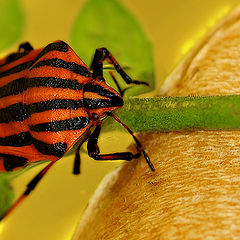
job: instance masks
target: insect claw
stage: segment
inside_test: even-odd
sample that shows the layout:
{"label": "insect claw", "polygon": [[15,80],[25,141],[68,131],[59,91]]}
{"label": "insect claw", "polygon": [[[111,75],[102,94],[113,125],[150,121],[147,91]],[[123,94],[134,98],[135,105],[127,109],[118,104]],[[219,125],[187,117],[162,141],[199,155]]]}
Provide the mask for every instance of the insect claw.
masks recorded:
{"label": "insect claw", "polygon": [[144,150],[142,150],[145,160],[146,158],[147,163],[152,171],[153,171],[154,173],[155,169],[153,165],[148,156]]}

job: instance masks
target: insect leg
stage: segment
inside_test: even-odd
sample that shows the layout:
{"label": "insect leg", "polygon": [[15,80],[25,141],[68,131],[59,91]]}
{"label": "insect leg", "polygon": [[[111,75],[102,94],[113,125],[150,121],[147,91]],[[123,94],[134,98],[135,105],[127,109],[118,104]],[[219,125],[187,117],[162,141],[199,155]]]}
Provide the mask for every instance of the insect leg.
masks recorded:
{"label": "insect leg", "polygon": [[155,169],[149,158],[147,154],[144,150],[143,148],[142,150],[142,146],[141,144],[134,134],[129,128],[127,125],[126,125],[111,112],[107,112],[107,115],[110,116],[111,116],[118,122],[130,133],[134,140],[137,146],[137,149],[139,149],[139,151],[143,153],[144,157],[147,162],[149,166],[152,171],[155,171]]}
{"label": "insect leg", "polygon": [[26,51],[30,51],[34,49],[30,43],[28,42],[23,42],[25,43],[21,43],[19,46],[19,52],[21,52],[21,50]]}
{"label": "insect leg", "polygon": [[[109,49],[103,48],[98,48],[100,49],[96,49],[94,57],[90,68],[93,72],[93,78],[96,78],[100,76],[102,77],[103,75],[103,61],[106,59],[109,63],[113,64],[113,65],[116,70],[121,76],[126,83],[129,84],[133,83],[138,85],[141,84],[148,85],[148,83],[141,81],[133,80],[129,77],[116,60],[108,50]],[[110,73],[111,76],[115,82],[120,93],[120,95],[122,91],[121,91],[118,83],[116,83],[116,78],[115,78],[113,73]]]}
{"label": "insect leg", "polygon": [[95,130],[92,133],[89,138],[87,146],[89,156],[96,160],[125,160],[129,161],[135,158],[139,158],[141,154],[140,150],[137,146],[137,151],[139,151],[135,154],[134,154],[130,152],[121,152],[109,154],[98,154],[100,153],[99,148],[97,144],[99,135],[101,130],[101,122],[99,122],[96,126]]}
{"label": "insect leg", "polygon": [[7,211],[0,219],[1,220],[11,213],[27,196],[31,193],[42,178],[50,168],[56,161],[53,161],[49,164],[36,175],[30,182],[27,186],[27,189],[25,191],[11,207]]}
{"label": "insect leg", "polygon": [[73,174],[80,174],[80,148],[85,141],[86,141],[89,136],[90,132],[90,128],[89,128],[83,139],[82,139],[80,144],[78,146],[75,153],[75,157],[73,170]]}

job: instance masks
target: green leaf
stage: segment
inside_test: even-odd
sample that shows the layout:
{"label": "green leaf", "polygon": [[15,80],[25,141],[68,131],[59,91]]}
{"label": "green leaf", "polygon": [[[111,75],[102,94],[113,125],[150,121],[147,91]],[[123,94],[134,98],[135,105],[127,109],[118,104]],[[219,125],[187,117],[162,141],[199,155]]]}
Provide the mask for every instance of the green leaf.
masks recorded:
{"label": "green leaf", "polygon": [[3,174],[0,174],[0,208],[0,219],[8,209],[11,205],[14,198],[14,192],[10,184],[10,182],[7,176]]}
{"label": "green leaf", "polygon": [[12,204],[14,199],[15,193],[14,195],[14,190],[11,186],[11,181],[15,178],[32,168],[44,163],[48,162],[46,161],[39,161],[29,165],[26,167],[18,169],[18,170],[6,172],[0,172],[0,219]]}
{"label": "green leaf", "polygon": [[[151,87],[146,87],[145,85],[135,86],[127,91],[126,92],[126,96],[135,95],[149,91],[154,87],[154,67],[152,51],[152,46],[139,24],[130,12],[123,7],[117,0],[89,0],[86,4],[78,16],[73,28],[71,41],[74,49],[83,61],[84,61],[90,66],[91,61],[96,48],[107,47],[122,67],[128,67],[126,71],[132,78],[136,80],[148,82]],[[110,79],[105,73],[105,77],[109,83]],[[118,75],[116,72],[116,76],[120,79]],[[124,87],[128,87],[125,84]]]}
{"label": "green leaf", "polygon": [[1,35],[0,42],[0,51],[8,47],[20,38],[21,35],[23,30],[22,28],[23,24],[23,16],[18,0],[0,0],[0,12],[1,10],[0,19],[0,37]]}
{"label": "green leaf", "polygon": [[[169,132],[167,131],[202,130],[240,130],[240,95],[233,95],[231,96],[185,97],[145,98],[132,98],[127,100],[122,108],[118,109],[115,113],[124,123],[134,131],[143,131],[147,132],[154,131]],[[106,121],[104,124],[105,131],[116,128],[116,125],[113,126],[113,121]]]}

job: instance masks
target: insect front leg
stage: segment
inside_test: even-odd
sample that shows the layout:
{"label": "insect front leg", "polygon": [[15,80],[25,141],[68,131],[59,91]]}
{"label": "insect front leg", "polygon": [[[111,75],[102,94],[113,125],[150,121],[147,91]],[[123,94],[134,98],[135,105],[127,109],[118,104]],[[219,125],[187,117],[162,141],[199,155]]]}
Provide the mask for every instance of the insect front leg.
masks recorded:
{"label": "insect front leg", "polygon": [[[143,81],[132,80],[123,69],[109,51],[108,49],[104,48],[98,48],[100,49],[96,49],[94,57],[90,68],[93,72],[93,78],[102,77],[103,75],[103,61],[105,60],[112,64],[116,70],[127,84],[132,84],[130,83],[137,84],[143,84],[148,86],[148,83]],[[110,74],[116,85],[121,96],[123,96],[123,92],[124,92],[120,87],[112,71],[110,71]]]}
{"label": "insect front leg", "polygon": [[122,152],[107,154],[100,154],[100,152],[97,142],[98,144],[98,139],[101,129],[101,122],[99,122],[96,126],[95,130],[92,133],[89,138],[87,146],[89,156],[96,160],[125,160],[129,161],[135,158],[139,158],[141,154],[141,153],[137,146],[137,151],[139,151],[135,154],[134,154],[130,152]]}

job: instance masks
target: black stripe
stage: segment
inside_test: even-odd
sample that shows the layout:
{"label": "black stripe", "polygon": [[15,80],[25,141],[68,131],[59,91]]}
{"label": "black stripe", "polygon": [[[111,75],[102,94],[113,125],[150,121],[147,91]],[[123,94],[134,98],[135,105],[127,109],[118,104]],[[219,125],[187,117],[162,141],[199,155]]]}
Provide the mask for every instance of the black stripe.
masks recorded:
{"label": "black stripe", "polygon": [[111,98],[115,96],[118,96],[113,92],[109,91],[101,86],[93,84],[85,84],[84,86],[84,90],[82,91],[87,92],[91,92],[98,93],[99,95]]}
{"label": "black stripe", "polygon": [[67,145],[68,144],[59,142],[54,144],[48,144],[44,142],[34,139],[33,138],[33,143],[36,149],[41,153],[47,155],[52,155],[60,158],[65,154],[67,147]]}
{"label": "black stripe", "polygon": [[4,138],[0,138],[0,145],[3,146],[9,146],[18,147],[30,145],[33,143],[32,138],[29,132],[23,132],[16,135],[11,135]]}
{"label": "black stripe", "polygon": [[50,59],[37,62],[36,64],[32,66],[30,70],[34,69],[35,68],[39,68],[45,66],[49,66],[58,68],[62,68],[68,70],[86,77],[91,77],[91,74],[87,68],[83,66],[77,64],[73,62],[67,62],[61,59],[57,58],[54,58]]}
{"label": "black stripe", "polygon": [[59,109],[71,109],[76,110],[79,108],[83,107],[83,100],[62,99],[53,99],[53,100],[37,102],[38,103],[33,103],[28,105],[20,103],[18,103],[14,104],[2,109],[0,109],[0,123],[7,123],[13,121],[22,121],[30,116],[34,113],[44,112],[45,111]]}
{"label": "black stripe", "polygon": [[23,104],[21,103],[16,103],[18,104],[14,104],[2,109],[0,109],[0,123],[7,123],[11,121],[22,121],[28,117],[28,116]]}
{"label": "black stripe", "polygon": [[81,90],[83,85],[79,83],[75,78],[74,80],[68,79],[64,79],[52,77],[37,77],[35,78],[19,78],[15,80],[0,88],[0,98],[2,98],[11,95],[17,95],[30,88],[37,87],[44,87],[70,89],[77,90]]}
{"label": "black stripe", "polygon": [[1,65],[0,64],[0,68],[19,59],[23,57],[29,53],[30,52],[23,51],[25,52],[19,52],[13,53],[9,55],[6,57],[6,61]]}
{"label": "black stripe", "polygon": [[34,125],[30,126],[29,127],[31,131],[40,132],[50,131],[55,132],[67,130],[78,130],[82,129],[88,125],[90,121],[91,120],[87,117],[77,117],[75,118],[67,119],[65,120],[55,121],[39,124]]}
{"label": "black stripe", "polygon": [[35,59],[35,61],[39,60],[39,58],[40,58],[46,54],[52,51],[67,52],[68,52],[68,46],[65,42],[61,41],[62,42],[56,42],[48,44],[39,54]]}
{"label": "black stripe", "polygon": [[113,98],[110,100],[102,99],[98,99],[84,98],[84,108],[89,109],[97,109],[104,108],[119,107],[123,105],[123,103],[122,99],[115,97],[117,98]]}
{"label": "black stripe", "polygon": [[19,78],[7,84],[0,88],[0,98],[2,98],[11,95],[16,95],[23,92],[23,91],[26,87],[27,78]]}
{"label": "black stripe", "polygon": [[79,108],[83,107],[83,100],[62,99],[53,99],[53,100],[38,102],[39,103],[34,103],[25,106],[27,110],[26,109],[28,116],[29,116],[34,113],[37,113],[49,110],[62,109],[71,109],[76,110]]}
{"label": "black stripe", "polygon": [[9,154],[4,154],[0,153],[0,158],[4,159],[3,160],[3,164],[6,171],[10,171],[14,169],[14,168],[21,167],[25,166],[28,162],[28,159],[23,157],[18,156]]}
{"label": "black stripe", "polygon": [[20,72],[29,68],[33,65],[34,61],[29,61],[18,65],[3,72],[0,72],[0,78],[3,77],[8,76],[12,74]]}
{"label": "black stripe", "polygon": [[11,135],[4,138],[0,138],[0,145],[3,146],[9,146],[18,147],[27,146],[33,144],[38,151],[43,154],[47,155],[51,155],[59,157],[59,158],[63,156],[63,155],[66,151],[67,147],[67,145],[68,144],[59,142],[55,144],[48,144],[44,142],[38,140],[32,137],[29,132],[23,132],[16,135]]}
{"label": "black stripe", "polygon": [[103,99],[99,99],[83,98],[84,102],[84,107],[87,109],[97,109],[101,108],[118,107],[123,106],[123,99],[117,95],[117,94],[106,89],[98,85],[92,84],[85,84],[83,88],[84,93],[87,92],[93,92],[99,94],[97,95],[103,96],[109,98],[109,100]]}
{"label": "black stripe", "polygon": [[35,77],[37,78],[33,78],[27,79],[26,90],[27,88],[36,87],[43,87],[58,88],[62,88],[67,89],[65,88],[76,90],[81,90],[83,85],[79,83],[76,79],[64,79],[53,77]]}

